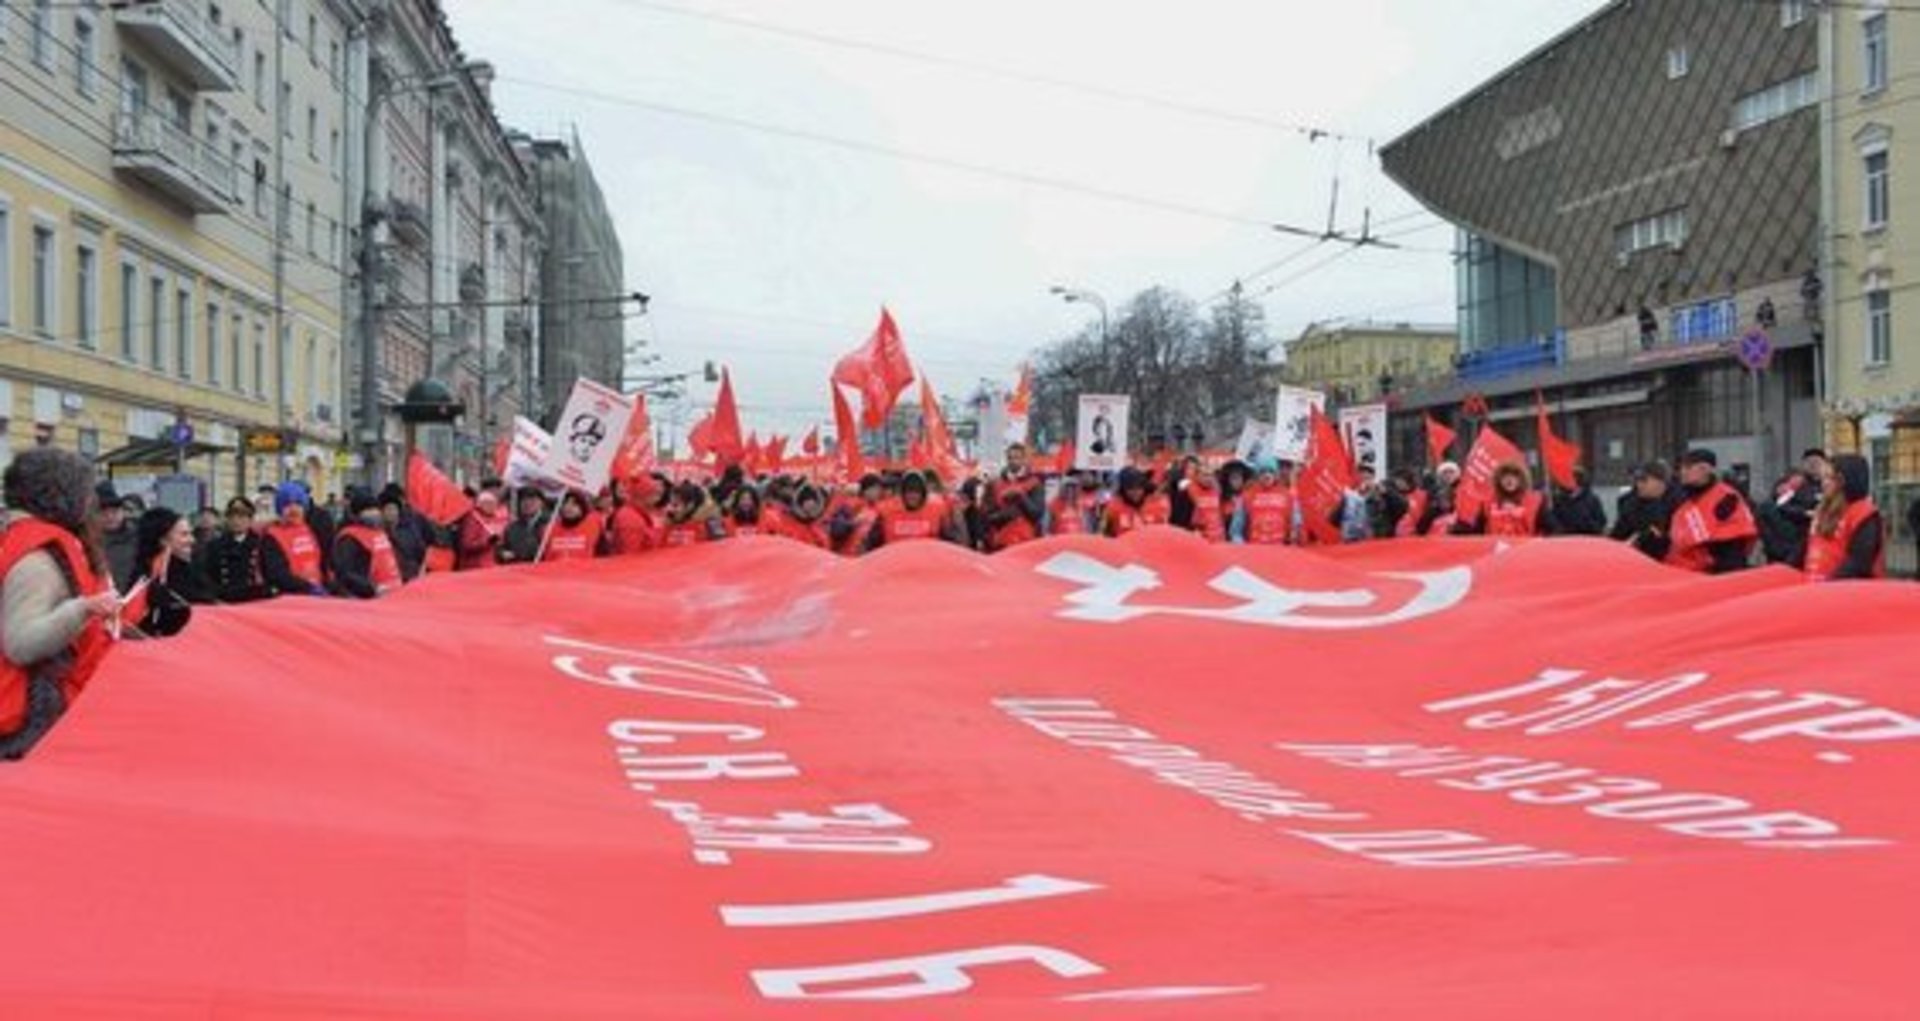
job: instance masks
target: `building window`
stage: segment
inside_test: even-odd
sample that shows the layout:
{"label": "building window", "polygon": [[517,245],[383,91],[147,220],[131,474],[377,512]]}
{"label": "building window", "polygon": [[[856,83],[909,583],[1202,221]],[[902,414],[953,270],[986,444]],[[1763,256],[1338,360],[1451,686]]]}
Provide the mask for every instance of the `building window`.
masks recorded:
{"label": "building window", "polygon": [[341,133],[337,127],[330,129],[329,137],[328,162],[331,173],[336,179],[340,176],[342,167],[341,160]]}
{"label": "building window", "polygon": [[53,23],[53,9],[52,0],[34,0],[30,16],[31,57],[34,63],[43,70],[52,71],[54,64]]}
{"label": "building window", "polygon": [[220,337],[221,311],[218,304],[208,303],[206,307],[206,341],[207,347],[206,380],[210,385],[218,386],[220,382]]}
{"label": "building window", "polygon": [[305,40],[306,52],[310,62],[313,66],[318,67],[317,45],[318,27],[318,19],[316,15],[310,13],[307,20],[307,34]]}
{"label": "building window", "polygon": [[164,277],[156,275],[150,279],[148,311],[149,352],[151,367],[156,371],[164,371],[166,350],[165,331],[165,311],[168,306],[168,285]]}
{"label": "building window", "polygon": [[342,51],[340,42],[332,39],[329,46],[329,75],[334,81],[338,86],[344,73],[341,60]]}
{"label": "building window", "polygon": [[10,209],[4,205],[0,205],[0,327],[12,326],[12,295],[11,286],[12,282],[11,213]]}
{"label": "building window", "polygon": [[97,60],[94,23],[84,13],[75,16],[74,32],[75,79],[77,88],[83,97],[94,98],[97,92]]}
{"label": "building window", "polygon": [[33,329],[41,338],[52,338],[55,327],[55,311],[57,307],[57,285],[56,272],[55,235],[52,228],[37,225],[33,228],[32,241],[33,273]]}
{"label": "building window", "polygon": [[244,319],[237,311],[230,319],[228,340],[229,350],[229,364],[233,389],[237,392],[244,392],[242,368],[243,364]]}
{"label": "building window", "polygon": [[1791,28],[1805,21],[1807,14],[1807,0],[1781,0],[1781,23],[1783,28]]}
{"label": "building window", "polygon": [[1887,86],[1888,74],[1888,55],[1887,16],[1882,12],[1863,19],[1863,77],[1862,92],[1868,94],[1883,90]]}
{"label": "building window", "polygon": [[252,377],[252,391],[256,398],[264,398],[264,378],[266,358],[265,325],[257,321],[253,324]]}
{"label": "building window", "polygon": [[1865,182],[1865,229],[1871,231],[1883,229],[1887,226],[1890,208],[1889,179],[1889,158],[1887,150],[1867,154],[1864,158]]}
{"label": "building window", "polygon": [[1741,97],[1735,103],[1733,126],[1736,131],[1744,131],[1786,116],[1791,113],[1816,105],[1820,96],[1817,73],[1808,73]]}
{"label": "building window", "polygon": [[141,282],[138,267],[131,263],[123,263],[120,268],[120,319],[121,357],[129,363],[137,361],[138,329],[138,301]]}
{"label": "building window", "polygon": [[317,108],[310,106],[307,111],[307,127],[306,138],[308,159],[318,161],[318,142],[319,116]]}
{"label": "building window", "polygon": [[176,293],[175,316],[176,372],[181,379],[191,379],[193,372],[193,351],[194,335],[192,318],[193,295],[191,290],[183,288]]}
{"label": "building window", "polygon": [[1891,295],[1888,290],[1875,290],[1868,293],[1867,298],[1868,321],[1866,362],[1869,367],[1882,367],[1890,364],[1892,344]]}
{"label": "building window", "polygon": [[1659,247],[1678,247],[1685,242],[1688,232],[1685,210],[1669,210],[1616,228],[1616,251],[1619,256],[1626,257],[1638,252]]}
{"label": "building window", "polygon": [[268,59],[265,51],[259,51],[254,54],[253,77],[253,89],[256,107],[262,112],[266,111],[269,92],[267,83],[268,71]]}
{"label": "building window", "polygon": [[98,253],[95,247],[81,243],[76,249],[76,338],[81,347],[90,350],[97,348],[99,294],[98,289]]}
{"label": "building window", "polygon": [[317,256],[317,212],[315,204],[310,201],[306,204],[305,229],[305,250],[309,256]]}
{"label": "building window", "polygon": [[288,83],[282,83],[281,87],[278,116],[283,126],[283,137],[290,140],[294,137],[295,128],[291,119],[292,101],[292,85]]}
{"label": "building window", "polygon": [[268,176],[266,172],[265,153],[257,145],[253,167],[253,214],[263,220],[267,217],[268,185]]}
{"label": "building window", "polygon": [[1677,80],[1685,77],[1690,71],[1690,50],[1686,45],[1672,47],[1667,53],[1666,64],[1666,73],[1669,80]]}

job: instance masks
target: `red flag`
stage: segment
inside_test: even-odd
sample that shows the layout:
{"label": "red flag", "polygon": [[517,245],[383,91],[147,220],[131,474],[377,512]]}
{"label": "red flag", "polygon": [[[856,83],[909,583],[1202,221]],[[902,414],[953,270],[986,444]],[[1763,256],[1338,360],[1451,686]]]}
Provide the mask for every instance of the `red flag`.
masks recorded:
{"label": "red flag", "polygon": [[1483,423],[1465,464],[1455,492],[1455,507],[1460,521],[1471,521],[1477,518],[1482,507],[1492,497],[1494,473],[1504,464],[1525,464],[1524,452],[1496,431],[1490,423]]}
{"label": "red flag", "polygon": [[744,446],[741,462],[750,474],[757,474],[764,470],[764,458],[763,449],[756,432],[750,432]]}
{"label": "red flag", "polygon": [[624,480],[644,475],[653,469],[656,460],[650,422],[647,412],[644,394],[635,394],[634,399],[634,411],[612,464],[611,479]]}
{"label": "red flag", "polygon": [[843,481],[851,482],[859,479],[864,473],[860,433],[847,399],[838,384],[829,382],[834,408],[839,460]]}
{"label": "red flag", "polygon": [[877,328],[863,346],[841,359],[834,369],[832,378],[835,383],[851,386],[861,392],[863,419],[868,428],[877,429],[884,423],[900,395],[913,382],[914,372],[897,327],[889,311],[883,308]]}
{"label": "red flag", "polygon": [[1355,486],[1355,472],[1351,457],[1334,423],[1316,406],[1311,415],[1312,438],[1307,462],[1298,479],[1297,487],[1304,527],[1316,543],[1337,545],[1341,540],[1340,516],[1346,492]]}
{"label": "red flag", "polygon": [[818,457],[821,451],[819,427],[815,425],[802,441],[802,453],[808,457]]}
{"label": "red flag", "polygon": [[721,382],[717,400],[711,417],[708,444],[713,453],[724,463],[737,463],[744,458],[746,451],[738,409],[728,369],[723,368]]}
{"label": "red flag", "polygon": [[492,460],[495,478],[502,477],[506,475],[511,455],[512,441],[510,436],[504,436],[495,444]]}
{"label": "red flag", "polygon": [[1551,480],[1562,488],[1570,490],[1574,488],[1574,471],[1582,459],[1582,450],[1578,444],[1560,438],[1554,433],[1542,394],[1536,390],[1537,418],[1537,429],[1541,446],[1542,461]]}
{"label": "red flag", "polygon": [[785,463],[785,451],[789,438],[783,435],[772,435],[763,448],[763,456],[767,470],[771,473],[780,473]]}
{"label": "red flag", "polygon": [[920,397],[925,448],[931,466],[949,480],[958,476],[960,466],[953,437],[944,417],[944,413],[927,377],[923,374],[920,378]]}
{"label": "red flag", "polygon": [[449,479],[420,451],[415,450],[409,461],[406,484],[407,499],[413,508],[437,524],[449,525],[471,510],[471,503],[460,487]]}
{"label": "red flag", "polygon": [[705,460],[713,454],[712,439],[714,414],[710,412],[693,424],[688,435],[689,447],[695,460]]}
{"label": "red flag", "polygon": [[1429,411],[1425,416],[1426,435],[1430,466],[1437,466],[1448,459],[1448,454],[1457,437],[1457,432],[1442,423]]}
{"label": "red flag", "polygon": [[1026,418],[1030,413],[1032,393],[1032,371],[1030,365],[1022,365],[1021,374],[1014,390],[1007,401],[1006,410],[1010,417]]}

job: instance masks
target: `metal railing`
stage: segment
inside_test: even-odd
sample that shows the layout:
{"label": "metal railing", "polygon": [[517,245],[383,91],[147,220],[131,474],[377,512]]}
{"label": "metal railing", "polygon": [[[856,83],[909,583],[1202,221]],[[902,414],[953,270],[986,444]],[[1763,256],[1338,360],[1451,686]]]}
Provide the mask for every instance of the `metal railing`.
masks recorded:
{"label": "metal railing", "polygon": [[156,112],[117,114],[114,120],[114,148],[116,156],[154,156],[178,169],[182,175],[198,183],[203,190],[227,203],[238,201],[239,165],[233,160]]}
{"label": "metal railing", "polygon": [[232,78],[238,76],[241,60],[239,44],[206,16],[204,4],[188,0],[143,0],[120,10],[120,18],[127,20],[169,25],[192,44],[206,53]]}

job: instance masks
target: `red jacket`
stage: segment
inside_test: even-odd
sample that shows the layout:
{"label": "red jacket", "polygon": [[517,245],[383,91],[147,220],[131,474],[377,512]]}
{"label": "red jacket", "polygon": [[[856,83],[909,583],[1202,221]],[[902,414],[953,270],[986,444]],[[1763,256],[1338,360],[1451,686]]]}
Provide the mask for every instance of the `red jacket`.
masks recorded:
{"label": "red jacket", "polygon": [[630,556],[648,552],[658,546],[658,528],[650,514],[629,503],[617,507],[608,517],[605,542],[610,556]]}
{"label": "red jacket", "polygon": [[497,567],[496,552],[512,519],[503,509],[488,516],[475,508],[462,517],[458,536],[456,569],[464,571]]}
{"label": "red jacket", "polygon": [[[44,549],[63,565],[67,574],[77,583],[79,597],[107,592],[107,583],[96,574],[80,541],[66,530],[36,518],[22,516],[10,522],[0,534],[0,583],[25,556]],[[111,643],[101,619],[92,617],[66,650],[70,661],[55,679],[68,706],[90,680]],[[31,672],[41,664],[19,664],[0,658],[0,734],[14,734],[32,721],[26,719]]]}
{"label": "red jacket", "polygon": [[570,526],[563,521],[554,521],[542,562],[550,562],[587,559],[597,556],[604,528],[603,519],[599,516],[590,512],[577,523]]}

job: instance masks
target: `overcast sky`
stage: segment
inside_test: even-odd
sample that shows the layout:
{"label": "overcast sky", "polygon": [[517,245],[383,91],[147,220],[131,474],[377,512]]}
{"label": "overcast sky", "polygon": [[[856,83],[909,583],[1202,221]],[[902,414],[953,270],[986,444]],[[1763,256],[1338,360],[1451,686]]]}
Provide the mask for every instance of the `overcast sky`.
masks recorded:
{"label": "overcast sky", "polygon": [[[547,136],[578,130],[618,224],[630,285],[655,297],[652,315],[629,326],[663,358],[647,371],[695,369],[708,358],[731,365],[749,428],[797,432],[830,418],[825,380],[833,360],[865,339],[883,303],[893,309],[914,359],[943,393],[963,394],[984,377],[1006,380],[1034,348],[1081,327],[1092,311],[1048,295],[1054,283],[1090,288],[1117,305],[1139,290],[1163,283],[1204,302],[1243,277],[1282,340],[1315,321],[1344,317],[1452,321],[1451,233],[1379,173],[1367,139],[1386,142],[1601,5],[1599,0],[1198,0],[1140,5],[1076,0],[803,0],[445,0],[455,33],[469,56],[496,64],[495,102],[507,124]],[[1306,245],[1260,224],[1325,225],[1335,176],[1341,181],[1339,228],[1357,234],[1364,208],[1411,252],[1321,248],[1256,277]],[[1326,128],[1352,140],[1310,139],[1285,125]],[[710,402],[713,388],[695,386],[692,403]]]}

